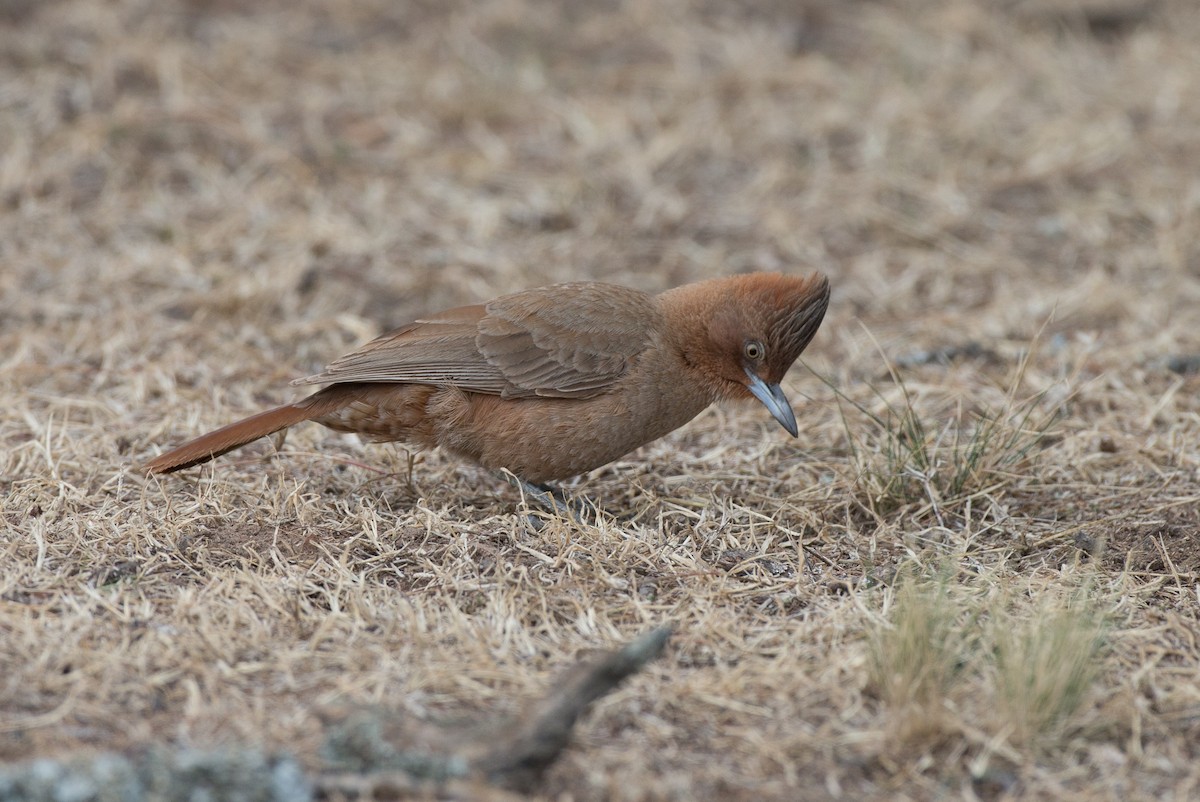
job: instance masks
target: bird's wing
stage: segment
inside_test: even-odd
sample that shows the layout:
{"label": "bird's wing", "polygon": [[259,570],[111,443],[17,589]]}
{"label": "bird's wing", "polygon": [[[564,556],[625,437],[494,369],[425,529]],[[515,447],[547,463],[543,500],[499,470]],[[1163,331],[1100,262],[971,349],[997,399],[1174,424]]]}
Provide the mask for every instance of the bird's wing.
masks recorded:
{"label": "bird's wing", "polygon": [[499,368],[508,383],[502,396],[585,397],[599,393],[626,373],[638,356],[650,345],[653,333],[660,327],[660,312],[650,296],[640,291],[611,284],[581,282],[544,287],[498,298],[486,304],[487,315],[479,322],[478,348],[489,364]]}
{"label": "bird's wing", "polygon": [[363,382],[397,382],[451,385],[482,393],[501,394],[507,385],[503,374],[480,354],[476,344],[479,322],[486,314],[483,304],[452,309],[427,318],[414,321],[384,334],[355,351],[333,361],[320,373],[294,381],[294,385]]}
{"label": "bird's wing", "polygon": [[623,375],[638,355],[648,347],[660,313],[649,296],[633,289],[597,283],[575,283],[540,288],[498,298],[486,304],[456,308],[412,323],[388,333],[330,364],[322,373],[294,382],[300,384],[363,382],[407,382],[457,386],[466,390],[508,397],[587,397],[599,393]]}

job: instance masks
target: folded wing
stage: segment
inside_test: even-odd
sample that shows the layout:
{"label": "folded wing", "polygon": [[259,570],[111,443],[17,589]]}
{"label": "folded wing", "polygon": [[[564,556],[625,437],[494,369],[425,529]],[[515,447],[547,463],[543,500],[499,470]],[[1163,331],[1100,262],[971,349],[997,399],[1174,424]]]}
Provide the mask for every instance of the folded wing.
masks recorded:
{"label": "folded wing", "polygon": [[586,282],[539,288],[498,298],[486,304],[456,308],[416,321],[384,335],[330,364],[322,373],[299,380],[295,384],[324,384],[358,382],[400,382],[456,386],[465,390],[514,398],[533,396],[575,398],[597,395],[625,374],[648,345],[659,324],[659,310],[646,293],[614,285]]}

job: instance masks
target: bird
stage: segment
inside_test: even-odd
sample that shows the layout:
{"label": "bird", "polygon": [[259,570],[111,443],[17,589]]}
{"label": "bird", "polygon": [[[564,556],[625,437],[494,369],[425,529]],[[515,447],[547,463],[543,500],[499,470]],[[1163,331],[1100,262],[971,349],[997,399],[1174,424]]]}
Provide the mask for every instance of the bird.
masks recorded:
{"label": "bird", "polygon": [[791,436],[798,436],[798,420],[779,382],[812,339],[824,318],[830,295],[828,278],[817,271],[808,276],[750,273],[708,279],[653,294],[616,284],[586,281],[543,286],[428,315],[386,333],[329,364],[322,372],[293,381],[292,385],[327,385],[308,397],[257,414],[212,431],[149,460],[142,467],[148,474],[165,474],[200,464],[259,439],[308,420],[376,442],[400,442],[420,448],[438,448],[485,468],[505,474],[536,495],[553,483],[599,468],[684,425],[714,402],[756,398]]}

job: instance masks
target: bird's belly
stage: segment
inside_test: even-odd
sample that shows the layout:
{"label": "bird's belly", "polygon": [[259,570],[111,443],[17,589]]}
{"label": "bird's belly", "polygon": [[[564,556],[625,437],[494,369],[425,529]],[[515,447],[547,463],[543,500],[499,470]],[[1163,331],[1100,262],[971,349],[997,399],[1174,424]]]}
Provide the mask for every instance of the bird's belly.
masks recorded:
{"label": "bird's belly", "polygon": [[556,481],[595,469],[617,459],[683,425],[706,407],[709,401],[687,388],[677,389],[665,397],[663,393],[645,392],[635,394],[609,393],[588,399],[544,398],[505,400],[490,396],[468,395],[472,406],[469,422],[458,437],[449,432],[439,439],[445,448],[473,459],[489,469],[507,469],[529,482]]}

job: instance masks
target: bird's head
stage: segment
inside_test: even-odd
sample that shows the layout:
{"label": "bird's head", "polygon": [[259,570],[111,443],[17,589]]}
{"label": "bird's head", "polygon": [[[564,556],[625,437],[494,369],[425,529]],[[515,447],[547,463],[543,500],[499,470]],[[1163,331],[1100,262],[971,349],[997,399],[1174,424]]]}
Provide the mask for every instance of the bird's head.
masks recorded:
{"label": "bird's head", "polygon": [[737,398],[755,397],[764,404],[778,422],[794,437],[799,432],[793,411],[779,384],[785,374],[811,340],[821,323],[830,298],[827,278],[817,272],[805,278],[773,273],[754,273],[713,280],[692,286],[701,290],[690,305],[697,315],[696,324],[704,328],[694,340],[691,359],[708,379],[718,397]]}

